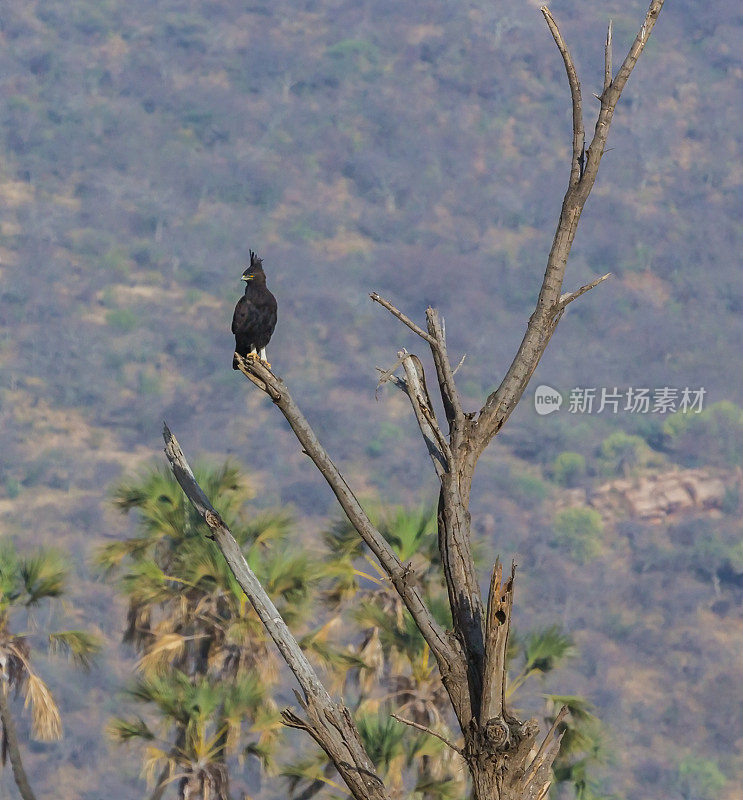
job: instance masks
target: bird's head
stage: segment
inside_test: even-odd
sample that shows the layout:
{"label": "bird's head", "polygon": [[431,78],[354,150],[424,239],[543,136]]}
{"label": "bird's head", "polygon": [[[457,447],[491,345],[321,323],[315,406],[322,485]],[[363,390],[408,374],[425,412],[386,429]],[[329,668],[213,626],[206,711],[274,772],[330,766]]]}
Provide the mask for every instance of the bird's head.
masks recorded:
{"label": "bird's head", "polygon": [[242,280],[248,282],[258,279],[258,280],[262,279],[265,280],[265,275],[263,271],[262,260],[251,249],[250,254],[250,264],[244,271],[242,275]]}

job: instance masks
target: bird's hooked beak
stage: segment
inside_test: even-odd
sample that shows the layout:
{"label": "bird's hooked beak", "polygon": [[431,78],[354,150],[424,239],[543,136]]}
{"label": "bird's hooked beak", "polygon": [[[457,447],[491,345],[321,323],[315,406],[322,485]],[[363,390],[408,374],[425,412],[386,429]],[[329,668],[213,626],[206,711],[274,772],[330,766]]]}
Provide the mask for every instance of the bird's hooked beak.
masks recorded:
{"label": "bird's hooked beak", "polygon": [[254,274],[248,274],[244,273],[241,278],[241,280],[248,282],[254,278]]}

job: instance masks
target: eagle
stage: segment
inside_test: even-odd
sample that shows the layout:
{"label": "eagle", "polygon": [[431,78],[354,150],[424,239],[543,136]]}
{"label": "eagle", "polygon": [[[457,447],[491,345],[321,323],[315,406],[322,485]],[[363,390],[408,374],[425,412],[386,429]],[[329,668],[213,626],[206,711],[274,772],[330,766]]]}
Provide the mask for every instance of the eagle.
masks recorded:
{"label": "eagle", "polygon": [[[263,268],[263,261],[251,249],[250,254],[250,264],[243,273],[242,278],[246,283],[244,294],[237,303],[234,312],[231,329],[236,341],[235,352],[245,358],[259,358],[268,368],[265,349],[271,338],[277,322],[277,301],[266,285],[266,278]],[[238,370],[237,359],[233,355],[233,369]]]}

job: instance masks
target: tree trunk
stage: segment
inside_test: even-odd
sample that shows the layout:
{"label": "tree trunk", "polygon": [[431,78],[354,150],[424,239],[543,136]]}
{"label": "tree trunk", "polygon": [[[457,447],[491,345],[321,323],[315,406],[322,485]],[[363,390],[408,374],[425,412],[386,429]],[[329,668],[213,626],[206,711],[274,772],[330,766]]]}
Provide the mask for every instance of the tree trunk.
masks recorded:
{"label": "tree trunk", "polygon": [[[440,492],[437,518],[439,543],[455,631],[459,634],[466,659],[470,700],[470,717],[479,717],[484,652],[483,633],[483,607],[479,583],[471,553],[470,516],[466,501],[461,494],[457,476],[447,473],[442,476],[442,486]],[[466,722],[460,716],[460,724]]]}
{"label": "tree trunk", "polygon": [[[331,487],[352,526],[377,559],[433,653],[464,737],[464,747],[446,743],[464,758],[473,782],[472,800],[544,800],[550,788],[552,764],[559,750],[567,707],[562,708],[540,745],[536,743],[540,728],[536,720],[519,721],[506,707],[507,649],[513,598],[515,566],[505,577],[499,560],[495,560],[486,607],[471,553],[469,498],[476,461],[516,407],[568,304],[604,281],[607,274],[571,292],[562,293],[566,265],[582,210],[596,179],[616,105],[660,13],[664,0],[652,0],[643,24],[615,77],[612,70],[611,29],[607,34],[601,107],[592,140],[586,149],[580,84],[570,52],[547,6],[540,8],[564,62],[571,94],[573,136],[570,176],[537,302],[518,351],[502,380],[477,413],[464,411],[447,350],[444,326],[435,309],[426,310],[427,331],[375,292],[369,296],[430,345],[449,433],[441,429],[426,384],[422,362],[413,354],[400,349],[397,364],[382,373],[380,383],[390,381],[407,394],[441,488],[438,509],[439,548],[448,591],[453,631],[446,631],[438,624],[416,584],[413,563],[403,564],[392,546],[370,520],[352,490],[289,393],[287,385],[262,362],[235,355],[236,367],[281,410],[301,446]],[[206,522],[214,540],[302,688],[305,696],[297,695],[305,720],[289,709],[283,712],[284,724],[306,731],[324,750],[356,800],[389,800],[391,795],[378,775],[347,707],[333,700],[247,563],[241,550],[196,480],[175,438],[165,425],[166,451],[175,475],[193,505]],[[394,376],[399,366],[404,367],[405,379]]]}
{"label": "tree trunk", "polygon": [[7,682],[0,687],[0,720],[2,724],[7,750],[16,784],[23,800],[37,800],[31,788],[25,771],[22,762],[15,725],[8,702],[7,691]]}

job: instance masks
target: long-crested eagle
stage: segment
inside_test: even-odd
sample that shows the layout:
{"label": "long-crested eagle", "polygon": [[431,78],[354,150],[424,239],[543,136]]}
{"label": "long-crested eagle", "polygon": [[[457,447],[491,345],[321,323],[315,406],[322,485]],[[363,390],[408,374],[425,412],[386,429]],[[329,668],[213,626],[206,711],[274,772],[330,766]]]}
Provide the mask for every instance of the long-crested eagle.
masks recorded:
{"label": "long-crested eagle", "polygon": [[[245,292],[236,305],[231,328],[236,340],[235,351],[245,358],[258,358],[268,366],[265,349],[271,338],[277,322],[277,302],[273,294],[268,290],[262,260],[251,249],[250,254],[250,264],[245,270],[241,278],[246,282]],[[237,359],[233,356],[233,369],[238,369]]]}

